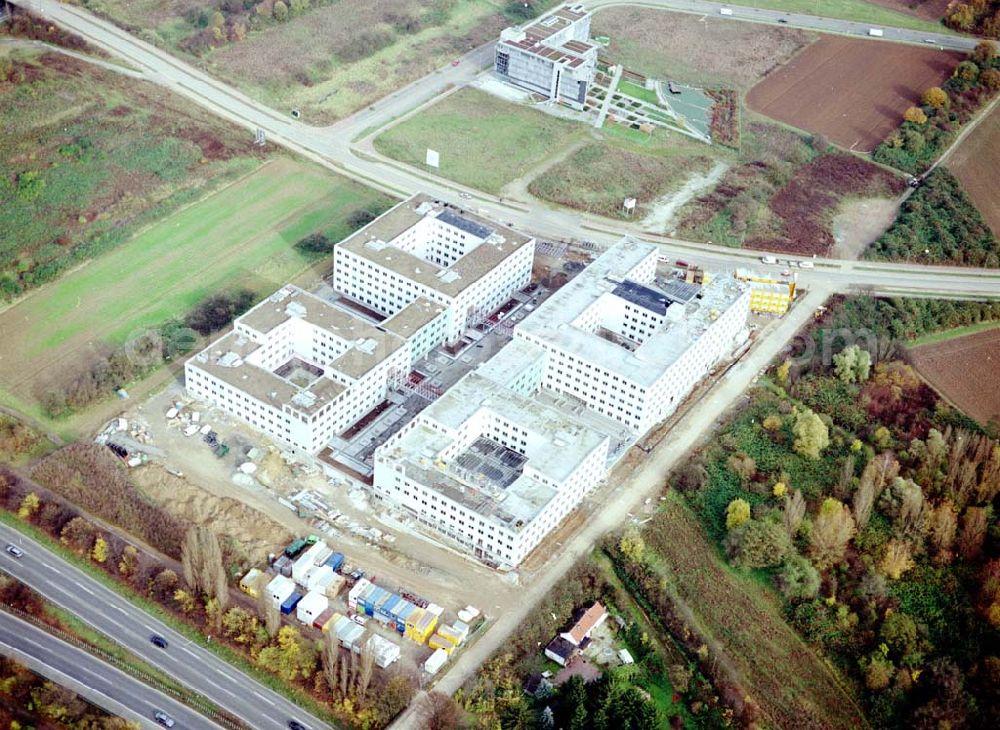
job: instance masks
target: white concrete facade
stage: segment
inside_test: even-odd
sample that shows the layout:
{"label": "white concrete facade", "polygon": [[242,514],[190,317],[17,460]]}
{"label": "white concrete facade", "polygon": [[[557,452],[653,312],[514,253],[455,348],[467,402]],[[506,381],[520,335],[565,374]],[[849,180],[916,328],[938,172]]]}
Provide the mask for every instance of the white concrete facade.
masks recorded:
{"label": "white concrete facade", "polygon": [[626,238],[610,249],[543,304],[514,331],[515,337],[536,345],[549,354],[542,386],[575,397],[589,408],[626,426],[640,436],[672,413],[701,379],[745,338],[750,294],[748,285],[723,275],[701,286],[672,283],[663,292],[656,283],[656,247]]}
{"label": "white concrete facade", "polygon": [[[496,565],[516,566],[607,476],[608,436],[575,422],[571,414],[546,406],[489,377],[494,360],[520,360],[520,353],[507,354],[502,350],[493,360],[468,375],[375,452],[375,497],[403,510],[447,540],[480,559]],[[540,376],[531,366],[516,373],[514,387],[523,391],[527,382]],[[535,360],[540,363],[545,354],[537,350]],[[522,343],[510,343],[517,349],[524,350]]]}
{"label": "white concrete facade", "polygon": [[409,371],[411,356],[408,341],[298,288],[285,287],[237,319],[233,330],[193,357],[185,365],[186,388],[192,397],[209,402],[284,444],[309,453],[317,453],[335,434],[347,427],[384,400],[391,379]]}
{"label": "white concrete facade", "polygon": [[[334,248],[333,288],[384,316],[393,317],[420,298],[443,306],[447,313],[440,324],[444,342],[452,343],[458,340],[474,315],[494,312],[517,291],[530,283],[535,243],[534,239],[467,212],[454,209],[423,195],[417,195],[400,204]],[[440,344],[427,337],[427,343]]]}

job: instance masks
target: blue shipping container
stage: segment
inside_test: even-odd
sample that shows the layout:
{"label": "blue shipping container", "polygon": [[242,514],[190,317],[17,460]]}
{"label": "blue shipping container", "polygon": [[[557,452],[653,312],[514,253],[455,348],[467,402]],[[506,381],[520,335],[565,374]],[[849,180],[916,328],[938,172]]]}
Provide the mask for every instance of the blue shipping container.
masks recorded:
{"label": "blue shipping container", "polygon": [[373,616],[375,606],[383,599],[389,595],[389,593],[385,588],[377,587],[365,597],[361,603],[362,606],[366,615]]}
{"label": "blue shipping container", "polygon": [[404,605],[397,610],[397,615],[395,619],[396,625],[396,631],[401,634],[405,633],[405,623],[406,619],[416,608],[413,604],[408,601],[406,601]]}
{"label": "blue shipping container", "polygon": [[325,562],[324,564],[332,568],[336,572],[339,570],[345,559],[344,553],[334,552]]}
{"label": "blue shipping container", "polygon": [[395,617],[394,607],[403,600],[397,594],[392,594],[381,606],[377,607],[377,613],[381,616],[387,619],[394,619]]}
{"label": "blue shipping container", "polygon": [[288,615],[294,610],[297,604],[302,598],[302,594],[295,592],[282,603],[280,609],[282,614]]}

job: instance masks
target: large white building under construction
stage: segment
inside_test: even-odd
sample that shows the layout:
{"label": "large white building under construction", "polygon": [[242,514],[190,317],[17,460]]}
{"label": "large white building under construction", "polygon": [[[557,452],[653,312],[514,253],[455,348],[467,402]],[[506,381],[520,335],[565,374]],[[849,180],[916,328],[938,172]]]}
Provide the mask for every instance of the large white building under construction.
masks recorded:
{"label": "large white building under construction", "polygon": [[597,486],[621,452],[610,448],[624,431],[631,442],[671,414],[702,378],[745,339],[750,292],[747,284],[730,277],[706,278],[700,284],[656,277],[657,247],[624,238],[553,295],[513,330],[513,340],[494,357],[462,380],[375,452],[374,491],[377,498],[399,507],[455,545],[492,564],[516,566]]}
{"label": "large white building under construction", "polygon": [[498,565],[516,566],[607,476],[609,436],[574,417],[572,413],[532,397],[541,382],[540,360],[527,347],[516,341],[509,344],[488,363],[463,378],[375,453],[374,496],[401,509],[477,558]]}
{"label": "large white building under construction", "polygon": [[472,318],[481,318],[493,312],[530,281],[535,240],[419,194],[399,204],[335,247],[333,276],[337,301],[329,301],[288,285],[237,319],[231,331],[188,360],[185,366],[186,387],[191,396],[213,404],[290,447],[315,455],[335,436],[385,401],[390,388],[406,377],[414,363],[437,346],[458,340]]}
{"label": "large white building under construction", "polygon": [[509,299],[512,293],[530,284],[535,239],[467,212],[461,212],[419,194],[403,202],[334,247],[333,282],[336,290],[385,316],[392,316],[421,297],[446,308],[442,339],[449,343],[457,340],[472,319],[491,313]]}
{"label": "large white building under construction", "polygon": [[588,91],[596,75],[598,52],[598,46],[590,41],[591,14],[581,5],[566,5],[523,27],[511,27],[504,30],[496,47],[494,67],[495,73],[502,79],[527,90],[578,109],[584,109]]}
{"label": "large white building under construction", "polygon": [[699,285],[676,279],[658,280],[656,275],[657,247],[626,238],[602,255],[541,306],[514,331],[514,337],[536,345],[548,355],[542,386],[576,399],[594,411],[621,423],[640,436],[673,412],[700,380],[745,337],[751,290],[747,284],[725,275]]}

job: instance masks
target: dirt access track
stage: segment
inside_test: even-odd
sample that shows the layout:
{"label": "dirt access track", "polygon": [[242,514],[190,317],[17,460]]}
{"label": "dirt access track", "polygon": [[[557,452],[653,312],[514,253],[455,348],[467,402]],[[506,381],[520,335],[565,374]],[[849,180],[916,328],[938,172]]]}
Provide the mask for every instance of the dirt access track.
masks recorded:
{"label": "dirt access track", "polygon": [[1000,389],[992,386],[1000,375],[1000,327],[943,341],[915,347],[910,350],[913,363],[920,374],[951,403],[982,424],[986,424],[993,418],[1000,418]]}
{"label": "dirt access track", "polygon": [[815,134],[821,134],[842,147],[859,152],[871,152],[902,120],[902,112],[919,101],[920,94],[929,87],[938,85],[948,78],[963,54],[888,42],[824,36],[751,89],[745,101],[751,110]]}

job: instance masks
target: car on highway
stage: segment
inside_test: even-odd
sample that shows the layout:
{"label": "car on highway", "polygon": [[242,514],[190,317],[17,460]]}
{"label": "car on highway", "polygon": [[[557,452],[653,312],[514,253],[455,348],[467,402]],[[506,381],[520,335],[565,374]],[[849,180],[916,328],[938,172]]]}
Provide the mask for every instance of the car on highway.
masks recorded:
{"label": "car on highway", "polygon": [[5,547],[5,551],[13,557],[19,559],[24,555],[24,551],[16,545],[8,543]]}
{"label": "car on highway", "polygon": [[801,261],[797,264],[800,268],[809,269],[813,269],[814,265],[812,261]]}
{"label": "car on highway", "polygon": [[159,724],[164,727],[171,728],[175,726],[176,722],[171,716],[161,710],[156,710],[153,715],[153,719]]}
{"label": "car on highway", "polygon": [[288,726],[289,730],[307,730],[306,726],[296,720],[293,719],[288,722]]}
{"label": "car on highway", "polygon": [[688,268],[689,266],[688,262],[687,262],[683,260],[676,260],[674,265],[680,268]]}
{"label": "car on highway", "polygon": [[784,18],[778,18],[777,21],[780,24],[787,24],[788,22],[788,20]]}
{"label": "car on highway", "polygon": [[150,641],[153,645],[159,648],[164,649],[168,648],[168,643],[166,639],[162,636],[155,634],[151,636]]}

